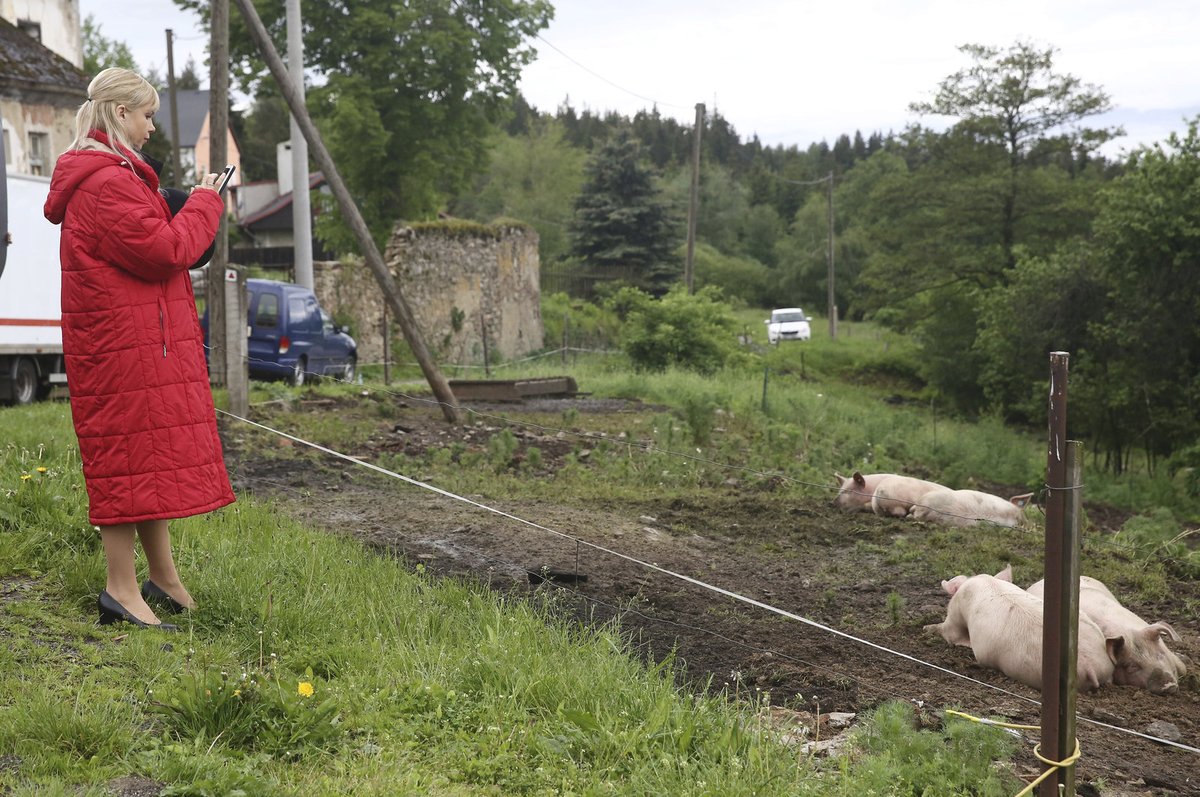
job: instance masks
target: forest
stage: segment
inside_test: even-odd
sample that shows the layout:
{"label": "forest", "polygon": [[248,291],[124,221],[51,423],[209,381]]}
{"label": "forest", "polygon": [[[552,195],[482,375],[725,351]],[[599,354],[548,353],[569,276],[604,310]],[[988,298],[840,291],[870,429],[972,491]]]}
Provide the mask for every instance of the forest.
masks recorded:
{"label": "forest", "polygon": [[[1200,492],[1200,393],[1197,261],[1200,250],[1200,144],[1196,120],[1180,120],[1185,132],[1113,158],[1103,147],[1122,131],[1093,124],[1113,103],[1103,88],[1057,68],[1055,48],[1019,41],[1003,46],[961,45],[961,68],[934,86],[913,86],[913,109],[922,121],[903,130],[847,131],[832,142],[776,147],[742,136],[718,108],[708,108],[700,135],[701,160],[694,268],[695,287],[713,286],[732,307],[796,305],[824,314],[832,258],[837,313],[842,319],[870,320],[912,336],[919,343],[923,397],[966,417],[992,416],[1034,428],[1044,424],[1047,352],[1072,354],[1071,435],[1084,440],[1097,465],[1119,474],[1133,467],[1179,479],[1187,492]],[[658,297],[683,280],[693,129],[651,107],[631,117],[576,107],[566,97],[556,109],[534,109],[517,91],[521,68],[532,60],[535,35],[554,14],[548,2],[413,4],[390,16],[373,0],[348,13],[338,2],[308,12],[304,44],[311,77],[306,100],[379,242],[398,221],[418,221],[444,214],[483,222],[513,218],[539,231],[544,292],[569,289],[581,300],[599,300],[627,284]],[[236,14],[230,28],[234,78],[251,103],[233,116],[247,180],[273,174],[275,142],[288,137],[287,113]],[[327,249],[352,255],[354,244],[328,199],[317,195],[317,233]],[[283,9],[258,3],[268,28],[283,47]],[[93,30],[91,52],[111,56],[113,45]],[[182,7],[205,11],[201,0],[175,0]]]}

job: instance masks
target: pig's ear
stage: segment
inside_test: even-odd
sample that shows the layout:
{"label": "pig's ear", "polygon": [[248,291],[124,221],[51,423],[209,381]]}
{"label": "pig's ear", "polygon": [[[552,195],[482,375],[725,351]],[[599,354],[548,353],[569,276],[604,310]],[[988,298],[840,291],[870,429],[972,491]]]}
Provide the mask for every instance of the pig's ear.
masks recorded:
{"label": "pig's ear", "polygon": [[865,487],[865,477],[857,470],[853,473],[852,477],[854,481],[857,485],[861,487]]}
{"label": "pig's ear", "polygon": [[1012,504],[1023,509],[1028,504],[1033,497],[1034,493],[1025,494],[1014,496],[1009,499]]}
{"label": "pig's ear", "polygon": [[1124,637],[1110,637],[1105,639],[1105,645],[1108,656],[1113,663],[1118,663],[1125,648],[1125,641]]}
{"label": "pig's ear", "polygon": [[958,590],[968,577],[961,575],[949,580],[943,580],[941,583],[942,588],[947,594],[951,596],[955,595]]}
{"label": "pig's ear", "polygon": [[1001,571],[995,575],[995,579],[1002,581],[1013,583],[1013,577],[1011,564],[1009,564]]}
{"label": "pig's ear", "polygon": [[1178,642],[1182,641],[1180,636],[1174,630],[1170,625],[1164,622],[1158,622],[1144,628],[1140,633],[1148,641],[1152,641],[1156,638]]}

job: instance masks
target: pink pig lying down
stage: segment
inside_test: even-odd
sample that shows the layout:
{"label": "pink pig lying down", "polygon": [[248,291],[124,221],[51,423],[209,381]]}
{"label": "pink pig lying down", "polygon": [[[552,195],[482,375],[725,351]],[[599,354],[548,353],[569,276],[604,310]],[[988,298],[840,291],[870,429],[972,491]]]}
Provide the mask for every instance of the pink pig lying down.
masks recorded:
{"label": "pink pig lying down", "polygon": [[917,520],[935,522],[946,525],[966,527],[986,523],[1009,527],[1018,527],[1024,520],[1024,508],[1033,497],[1033,493],[1015,496],[1007,500],[985,492],[965,489],[934,491],[920,497],[912,506],[911,517]]}
{"label": "pink pig lying down", "polygon": [[[1079,601],[1081,617],[1085,615],[1099,627],[1107,637],[1116,638],[1114,683],[1144,688],[1156,695],[1175,694],[1178,690],[1179,682],[1186,673],[1186,667],[1180,657],[1166,647],[1165,640],[1182,641],[1170,625],[1161,621],[1150,625],[1137,615],[1122,606],[1103,583],[1091,577],[1080,576]],[[1031,594],[1042,598],[1045,581],[1038,581],[1027,589]]]}
{"label": "pink pig lying down", "polygon": [[[924,626],[926,631],[937,631],[948,643],[971,647],[978,662],[1034,689],[1041,689],[1042,664],[1043,603],[1041,599],[1012,584],[1011,566],[995,576],[981,574],[969,577],[961,575],[942,583],[943,588],[951,597],[943,623]],[[1082,693],[1113,682],[1114,660],[1111,649],[1117,640],[1107,640],[1098,625],[1081,615],[1077,664],[1077,689]]]}
{"label": "pink pig lying down", "polygon": [[929,495],[942,492],[951,492],[949,488],[934,482],[898,475],[889,475],[877,483],[871,501],[871,509],[877,515],[897,517],[905,517],[912,511],[914,504]]}

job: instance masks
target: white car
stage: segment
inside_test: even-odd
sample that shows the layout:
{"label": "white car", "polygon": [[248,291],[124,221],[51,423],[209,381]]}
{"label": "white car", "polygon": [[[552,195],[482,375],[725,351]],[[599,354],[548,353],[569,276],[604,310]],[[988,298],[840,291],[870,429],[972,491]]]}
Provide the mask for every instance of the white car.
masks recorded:
{"label": "white car", "polygon": [[776,344],[784,340],[808,340],[812,337],[809,320],[801,308],[794,307],[792,308],[782,308],[773,310],[770,318],[766,320],[769,343]]}

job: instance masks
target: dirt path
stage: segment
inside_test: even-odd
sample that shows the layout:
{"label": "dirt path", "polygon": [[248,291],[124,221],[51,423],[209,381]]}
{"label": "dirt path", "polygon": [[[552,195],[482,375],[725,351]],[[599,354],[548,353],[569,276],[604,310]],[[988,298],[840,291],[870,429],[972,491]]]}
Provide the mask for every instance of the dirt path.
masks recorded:
{"label": "dirt path", "polygon": [[[974,714],[1001,715],[1026,725],[1038,723],[1037,693],[975,663],[970,651],[921,632],[923,624],[941,621],[946,603],[938,581],[951,575],[923,569],[918,547],[928,528],[903,521],[838,513],[823,502],[795,502],[730,486],[695,499],[666,498],[637,505],[597,500],[569,505],[472,498],[573,538],[568,539],[374,473],[344,461],[285,446],[263,456],[263,439],[226,425],[227,457],[237,490],[277,498],[286,510],[307,522],[400,554],[437,574],[478,579],[504,591],[530,592],[541,574],[561,588],[564,604],[589,622],[617,618],[639,652],[658,660],[674,650],[692,686],[769,692],[771,702],[812,712],[861,712],[892,698],[934,708],[953,706]],[[1083,756],[1077,768],[1081,795],[1200,795],[1200,755],[1085,722],[1078,729]],[[1176,696],[1158,697],[1131,688],[1111,687],[1079,698],[1080,716],[1157,737],[1177,731],[1177,742],[1200,748],[1200,679],[1193,670]],[[400,420],[379,420],[380,435],[339,449],[371,462],[402,426],[405,452],[414,454],[457,438],[478,446],[479,429],[451,429],[429,411],[406,408]],[[769,605],[975,680],[960,678],[709,590],[601,549],[607,549]],[[1200,663],[1200,618],[1172,616],[1164,615],[1185,638],[1175,649]],[[532,436],[552,470],[568,450],[550,431]],[[1028,746],[1020,762],[1021,774],[1031,777],[1042,770]],[[579,412],[612,412],[614,405],[574,403]],[[916,555],[895,556],[898,539]],[[1184,581],[1177,588],[1196,596],[1198,585]],[[515,416],[523,408],[507,405],[494,411]],[[1026,534],[1028,549],[1037,550],[1041,540]],[[1150,614],[1170,607],[1130,607]],[[338,413],[355,413],[354,406],[337,406]]]}

